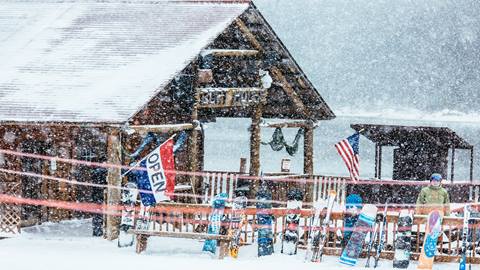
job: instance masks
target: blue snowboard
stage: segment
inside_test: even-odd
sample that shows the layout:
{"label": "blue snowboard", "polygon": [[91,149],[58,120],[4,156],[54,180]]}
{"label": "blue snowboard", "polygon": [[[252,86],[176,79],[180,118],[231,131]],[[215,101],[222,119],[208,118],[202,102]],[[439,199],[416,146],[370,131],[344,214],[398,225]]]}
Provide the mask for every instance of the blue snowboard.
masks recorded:
{"label": "blue snowboard", "polygon": [[423,249],[425,254],[427,258],[431,258],[435,256],[438,238],[441,232],[442,217],[438,211],[433,211],[428,215],[429,230],[426,235],[426,239],[425,240]]}
{"label": "blue snowboard", "polygon": [[258,256],[265,256],[270,255],[274,252],[273,247],[273,240],[272,223],[273,219],[271,213],[270,213],[272,206],[271,202],[272,198],[272,194],[266,185],[262,185],[258,190],[256,199],[258,200],[256,204],[257,212],[257,225],[259,226],[258,231]]}
{"label": "blue snowboard", "polygon": [[[221,222],[225,206],[225,202],[229,196],[225,193],[220,194],[215,196],[213,203],[213,210],[210,216],[209,220],[209,224],[207,234],[214,234],[219,235],[221,227]],[[213,239],[209,239],[204,242],[203,251],[207,251],[215,254],[217,246],[217,240]]]}
{"label": "blue snowboard", "polygon": [[357,194],[351,194],[347,196],[346,201],[346,209],[344,217],[344,230],[343,234],[342,247],[346,246],[349,240],[359,216],[359,214],[362,208],[362,198]]}
{"label": "blue snowboard", "polygon": [[374,205],[365,205],[362,210],[357,222],[356,222],[354,230],[350,237],[348,243],[342,253],[340,260],[341,263],[351,266],[354,266],[357,262],[359,256],[362,251],[363,245],[367,234],[373,230],[373,227],[377,213],[377,207]]}

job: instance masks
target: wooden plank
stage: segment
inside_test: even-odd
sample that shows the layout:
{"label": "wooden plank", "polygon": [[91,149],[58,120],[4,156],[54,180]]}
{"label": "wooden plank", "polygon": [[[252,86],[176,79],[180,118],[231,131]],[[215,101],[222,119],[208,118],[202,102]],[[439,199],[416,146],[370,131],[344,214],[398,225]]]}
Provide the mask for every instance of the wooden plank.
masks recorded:
{"label": "wooden plank", "polygon": [[231,49],[206,49],[208,50],[204,50],[200,53],[203,55],[207,55],[210,54],[214,56],[221,57],[248,57],[255,56],[260,52],[257,50],[251,50]]}
{"label": "wooden plank", "polygon": [[237,18],[235,21],[236,24],[245,37],[251,44],[255,49],[261,52],[265,51],[259,42],[253,34],[241,19]]}
{"label": "wooden plank", "polygon": [[261,103],[262,96],[265,91],[265,89],[253,87],[241,88],[218,88],[206,87],[204,88],[196,88],[196,92],[198,93],[198,108],[221,108],[242,107],[254,105]]}
{"label": "wooden plank", "polygon": [[138,125],[128,126],[127,129],[132,129],[136,132],[141,133],[139,134],[144,134],[148,132],[164,133],[176,131],[188,130],[193,129],[193,124],[189,123],[182,123],[182,124],[160,125]]}
{"label": "wooden plank", "polygon": [[292,101],[301,113],[305,114],[308,117],[309,113],[302,101],[296,92],[287,80],[280,70],[276,67],[271,67],[270,72],[274,80],[278,82],[282,87],[285,92],[292,100]]}
{"label": "wooden plank", "polygon": [[274,123],[270,123],[262,124],[262,127],[277,128],[300,128],[311,127],[312,125],[313,124],[309,122],[311,121],[300,121],[296,120],[298,121],[289,121]]}
{"label": "wooden plank", "polygon": [[226,235],[221,235],[202,233],[183,232],[155,231],[133,230],[129,230],[128,233],[138,235],[155,236],[160,237],[179,238],[196,239],[200,239],[223,240],[228,241],[232,240],[232,236]]}

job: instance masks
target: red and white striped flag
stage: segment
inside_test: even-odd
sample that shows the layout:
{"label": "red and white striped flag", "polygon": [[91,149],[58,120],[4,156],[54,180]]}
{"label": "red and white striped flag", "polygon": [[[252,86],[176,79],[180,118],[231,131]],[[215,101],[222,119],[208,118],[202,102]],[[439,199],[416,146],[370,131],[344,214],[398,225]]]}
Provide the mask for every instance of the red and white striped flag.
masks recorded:
{"label": "red and white striped flag", "polygon": [[344,161],[350,174],[351,179],[354,181],[359,181],[359,133],[356,133],[334,145],[340,155]]}

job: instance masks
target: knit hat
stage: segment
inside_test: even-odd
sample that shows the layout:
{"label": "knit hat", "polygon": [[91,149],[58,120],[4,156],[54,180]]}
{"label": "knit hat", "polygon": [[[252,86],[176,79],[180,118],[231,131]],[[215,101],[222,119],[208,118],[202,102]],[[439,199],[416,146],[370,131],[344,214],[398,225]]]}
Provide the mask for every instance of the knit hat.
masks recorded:
{"label": "knit hat", "polygon": [[433,173],[430,178],[430,181],[441,181],[442,179],[442,175],[438,173]]}

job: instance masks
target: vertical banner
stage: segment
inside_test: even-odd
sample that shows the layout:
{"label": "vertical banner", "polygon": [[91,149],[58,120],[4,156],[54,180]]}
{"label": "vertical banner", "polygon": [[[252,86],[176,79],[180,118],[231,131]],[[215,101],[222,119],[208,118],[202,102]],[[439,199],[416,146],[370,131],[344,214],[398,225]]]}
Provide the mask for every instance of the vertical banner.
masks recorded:
{"label": "vertical banner", "polygon": [[176,176],[173,151],[174,142],[172,138],[162,144],[147,155],[140,164],[140,167],[144,167],[146,170],[139,171],[138,182],[139,189],[148,191],[150,192],[140,192],[142,204],[146,206],[151,206],[162,201],[170,200],[174,191],[175,183],[175,176]]}

